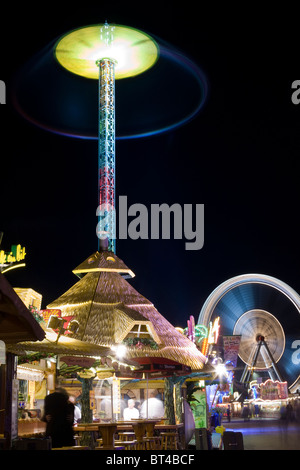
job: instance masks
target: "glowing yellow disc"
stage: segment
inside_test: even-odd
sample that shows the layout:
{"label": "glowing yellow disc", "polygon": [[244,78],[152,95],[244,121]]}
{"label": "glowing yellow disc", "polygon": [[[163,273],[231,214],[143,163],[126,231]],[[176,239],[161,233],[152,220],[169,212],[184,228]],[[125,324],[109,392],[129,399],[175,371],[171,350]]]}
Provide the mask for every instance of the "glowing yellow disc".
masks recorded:
{"label": "glowing yellow disc", "polygon": [[106,45],[105,41],[101,38],[101,28],[105,25],[99,24],[78,29],[73,31],[62,37],[56,45],[55,54],[58,61],[63,67],[73,73],[87,78],[98,79],[99,75],[99,70],[96,61],[103,58],[108,58],[113,59],[117,62],[115,66],[115,78],[119,79],[138,75],[153,66],[157,59],[159,54],[158,46],[152,38],[146,34],[136,29],[125,26],[113,25],[113,40],[110,45]]}

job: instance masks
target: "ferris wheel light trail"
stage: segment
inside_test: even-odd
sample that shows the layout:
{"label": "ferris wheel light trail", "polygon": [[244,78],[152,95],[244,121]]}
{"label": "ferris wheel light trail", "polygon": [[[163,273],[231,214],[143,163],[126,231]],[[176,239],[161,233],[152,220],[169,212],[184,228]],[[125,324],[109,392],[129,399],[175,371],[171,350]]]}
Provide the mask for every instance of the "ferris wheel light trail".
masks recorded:
{"label": "ferris wheel light trail", "polygon": [[[297,353],[299,316],[300,312],[300,295],[286,283],[274,277],[263,274],[251,273],[253,274],[243,274],[229,279],[218,286],[210,295],[205,302],[199,315],[198,324],[206,325],[217,316],[221,318],[222,330],[223,335],[236,335],[241,336],[238,356],[245,365],[243,375],[238,379],[247,381],[250,371],[255,371],[263,376],[266,371],[273,379],[287,381],[290,392],[298,389],[300,384],[299,363]],[[263,341],[257,339],[264,337]]]}
{"label": "ferris wheel light trail", "polygon": [[138,75],[154,65],[158,57],[158,47],[151,37],[142,32],[135,29],[122,26],[111,26],[107,22],[103,25],[97,25],[81,28],[66,35],[58,42],[55,51],[58,62],[65,68],[71,72],[86,78],[99,79],[99,108],[98,161],[98,201],[99,205],[97,211],[99,222],[97,226],[97,233],[100,248],[102,240],[107,237],[108,241],[108,251],[115,252],[116,229],[115,210],[115,79],[121,79]]}

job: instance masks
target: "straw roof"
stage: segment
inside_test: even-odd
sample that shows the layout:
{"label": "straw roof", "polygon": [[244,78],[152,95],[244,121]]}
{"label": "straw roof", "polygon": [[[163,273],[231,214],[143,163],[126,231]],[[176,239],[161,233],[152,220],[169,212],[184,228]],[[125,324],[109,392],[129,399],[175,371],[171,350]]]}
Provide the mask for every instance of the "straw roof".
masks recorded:
{"label": "straw roof", "polygon": [[[90,270],[74,285],[60,297],[47,306],[48,309],[61,309],[62,317],[71,316],[79,322],[79,330],[72,336],[77,340],[104,347],[110,347],[122,342],[135,325],[145,325],[153,339],[158,345],[158,349],[152,349],[148,346],[144,345],[139,348],[133,347],[127,348],[127,357],[133,359],[144,357],[163,358],[174,361],[189,367],[193,370],[202,370],[206,359],[191,341],[175,329],[157,310],[152,303],[132,287],[117,270],[113,270],[99,263],[97,269]],[[106,261],[110,257],[114,257],[116,266],[122,266],[122,262],[113,252],[96,253],[95,259],[99,261],[101,259]]]}
{"label": "straw roof", "polygon": [[103,271],[108,272],[117,272],[123,275],[128,275],[128,277],[135,277],[134,273],[126,266],[124,262],[113,253],[108,251],[101,251],[99,252],[95,252],[76,268],[73,271],[73,273],[78,275],[78,277],[82,277],[82,274],[90,272],[99,272]]}
{"label": "straw roof", "polygon": [[34,341],[41,340],[45,337],[45,333],[38,323],[6,279],[3,274],[0,273],[0,321],[1,325],[0,332],[0,340],[4,341],[7,344],[13,344],[22,341]]}
{"label": "straw roof", "polygon": [[16,354],[21,354],[29,351],[31,352],[35,351],[43,353],[64,354],[70,355],[99,356],[104,356],[110,353],[110,348],[107,348],[93,344],[88,344],[67,336],[60,336],[58,342],[57,339],[58,335],[51,329],[47,328],[45,330],[45,338],[41,341],[31,342],[33,341],[26,341],[7,346],[7,350]]}

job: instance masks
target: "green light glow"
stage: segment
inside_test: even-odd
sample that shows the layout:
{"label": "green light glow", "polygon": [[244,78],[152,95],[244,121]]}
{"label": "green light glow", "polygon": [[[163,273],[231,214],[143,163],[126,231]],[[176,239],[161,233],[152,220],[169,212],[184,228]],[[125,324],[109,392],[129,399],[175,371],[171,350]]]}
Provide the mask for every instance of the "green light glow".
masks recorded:
{"label": "green light glow", "polygon": [[106,45],[101,38],[100,29],[105,25],[99,24],[78,29],[71,32],[60,39],[56,46],[55,53],[58,62],[66,69],[75,74],[88,78],[95,79],[99,79],[99,70],[96,64],[97,59],[108,58],[112,59],[117,62],[115,68],[115,78],[120,79],[137,75],[152,67],[158,58],[159,52],[158,46],[152,38],[146,34],[136,29],[118,25],[113,25],[113,35],[114,37],[112,45]]}

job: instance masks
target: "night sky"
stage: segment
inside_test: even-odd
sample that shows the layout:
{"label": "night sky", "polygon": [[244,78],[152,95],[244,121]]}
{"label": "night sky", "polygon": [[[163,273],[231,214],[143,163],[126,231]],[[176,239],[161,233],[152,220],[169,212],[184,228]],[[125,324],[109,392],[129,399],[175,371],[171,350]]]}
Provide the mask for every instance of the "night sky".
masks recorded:
{"label": "night sky", "polygon": [[[194,118],[182,126],[163,133],[137,139],[116,140],[116,195],[127,195],[129,204],[141,203],[149,207],[155,203],[205,204],[205,239],[203,249],[196,251],[185,251],[185,240],[117,240],[117,254],[137,275],[130,283],[142,294],[154,303],[159,312],[175,326],[185,327],[190,314],[197,320],[201,307],[213,289],[229,278],[244,273],[259,273],[273,276],[283,281],[299,292],[299,188],[300,106],[292,103],[292,83],[300,78],[297,15],[287,11],[286,19],[282,12],[238,11],[211,9],[194,11],[194,2],[155,2],[147,4],[126,2],[97,2],[98,7],[64,8],[58,3],[41,4],[37,9],[30,6],[7,7],[2,19],[0,78],[6,83],[7,103],[0,107],[1,139],[0,231],[4,232],[1,248],[8,252],[11,245],[19,243],[27,249],[26,268],[7,273],[6,277],[14,287],[30,287],[43,295],[43,309],[79,280],[71,271],[99,248],[96,235],[97,181],[97,142],[58,135],[34,125],[23,117],[14,106],[16,81],[22,67],[66,32],[79,27],[106,21],[140,29],[171,45],[200,67],[208,82],[208,92],[204,106]],[[45,77],[43,90],[53,104],[58,98]],[[129,118],[132,110],[129,106],[119,119]],[[178,94],[190,93],[178,84]],[[140,116],[147,115],[148,110],[143,109]],[[176,76],[169,85],[176,86]],[[131,91],[134,101],[134,85]]]}

